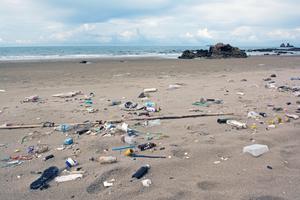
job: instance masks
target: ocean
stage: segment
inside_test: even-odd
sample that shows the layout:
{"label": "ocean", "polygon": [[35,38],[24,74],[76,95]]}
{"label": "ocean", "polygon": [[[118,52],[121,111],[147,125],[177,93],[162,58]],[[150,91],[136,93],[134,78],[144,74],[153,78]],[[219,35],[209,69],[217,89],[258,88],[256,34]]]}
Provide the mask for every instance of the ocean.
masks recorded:
{"label": "ocean", "polygon": [[209,48],[205,47],[175,46],[40,46],[38,47],[0,47],[0,61],[27,60],[40,60],[63,59],[72,59],[76,58],[80,59],[97,58],[105,58],[138,57],[152,57],[173,58],[177,58],[183,50],[190,49]]}
{"label": "ocean", "polygon": [[[35,60],[46,60],[69,59],[78,59],[101,58],[113,58],[136,57],[158,57],[163,58],[176,59],[184,50],[189,49],[208,49],[210,46],[40,46],[36,47],[0,47],[0,61],[12,61]],[[255,52],[250,52],[249,55],[260,55],[263,53]],[[254,49],[252,48],[240,48],[245,50],[248,49]],[[258,47],[261,48],[267,48],[265,47]]]}

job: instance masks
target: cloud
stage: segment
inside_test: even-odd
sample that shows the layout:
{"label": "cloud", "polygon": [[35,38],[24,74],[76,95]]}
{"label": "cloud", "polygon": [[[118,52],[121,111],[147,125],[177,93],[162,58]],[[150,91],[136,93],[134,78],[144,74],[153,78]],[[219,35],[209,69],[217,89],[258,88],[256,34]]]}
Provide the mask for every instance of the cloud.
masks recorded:
{"label": "cloud", "polygon": [[300,28],[296,28],[294,29],[284,29],[286,30],[279,29],[268,32],[267,35],[272,38],[276,38],[288,40],[286,39],[298,39],[296,38],[300,39]]}
{"label": "cloud", "polygon": [[[0,36],[5,39],[5,44],[30,44],[53,44],[103,44],[172,45],[203,45],[218,42],[222,42],[246,45],[259,44],[263,45],[284,42],[281,40],[288,40],[292,43],[299,44],[300,14],[298,10],[298,0],[266,0],[262,1],[256,0],[214,0],[210,1],[198,0],[155,0],[151,1],[129,0],[115,0],[107,1],[91,0],[87,1],[77,0],[46,0],[42,1],[36,0],[0,0]],[[23,43],[19,41],[28,41]]]}
{"label": "cloud", "polygon": [[213,37],[211,33],[209,32],[207,28],[203,28],[205,29],[199,29],[197,32],[197,36],[201,38],[205,38],[212,39]]}
{"label": "cloud", "polygon": [[119,34],[121,38],[126,39],[124,40],[129,40],[133,38],[134,36],[135,38],[137,34],[135,32],[129,31],[125,30],[127,31],[124,31]]}
{"label": "cloud", "polygon": [[22,45],[26,44],[30,44],[33,42],[30,40],[16,40],[15,43],[18,44]]}

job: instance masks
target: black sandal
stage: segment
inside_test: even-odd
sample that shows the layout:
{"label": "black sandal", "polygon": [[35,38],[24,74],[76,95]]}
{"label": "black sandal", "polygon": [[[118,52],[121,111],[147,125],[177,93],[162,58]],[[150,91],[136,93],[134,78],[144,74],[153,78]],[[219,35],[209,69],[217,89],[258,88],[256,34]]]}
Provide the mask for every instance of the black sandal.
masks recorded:
{"label": "black sandal", "polygon": [[41,176],[41,177],[36,180],[30,184],[30,189],[34,190],[39,189],[45,189],[49,187],[48,183],[56,177],[59,173],[59,169],[57,167],[53,166],[45,170],[44,171]]}

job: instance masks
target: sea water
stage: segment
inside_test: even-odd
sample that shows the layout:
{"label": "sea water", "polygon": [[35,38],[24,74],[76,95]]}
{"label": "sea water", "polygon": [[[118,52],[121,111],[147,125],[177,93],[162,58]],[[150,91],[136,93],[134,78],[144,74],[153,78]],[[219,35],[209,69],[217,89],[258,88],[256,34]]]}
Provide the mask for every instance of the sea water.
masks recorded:
{"label": "sea water", "polygon": [[[154,57],[163,58],[174,59],[178,58],[184,50],[188,49],[191,50],[203,49],[207,49],[210,47],[208,46],[46,46],[24,47],[0,47],[0,61],[12,61],[35,60],[46,60],[69,59],[80,59],[103,58],[108,58],[147,57]],[[247,52],[248,55],[261,55],[264,53],[258,52]],[[250,49],[252,48],[242,47],[240,48],[244,50]],[[258,48],[268,48],[266,47],[255,47]]]}
{"label": "sea water", "polygon": [[200,49],[204,48],[206,49],[209,47],[193,46],[194,47],[188,46],[40,46],[36,47],[0,47],[0,61],[27,60],[35,60],[68,59],[78,59],[101,58],[111,58],[134,57],[152,57],[173,58],[177,58],[184,50],[189,49]]}

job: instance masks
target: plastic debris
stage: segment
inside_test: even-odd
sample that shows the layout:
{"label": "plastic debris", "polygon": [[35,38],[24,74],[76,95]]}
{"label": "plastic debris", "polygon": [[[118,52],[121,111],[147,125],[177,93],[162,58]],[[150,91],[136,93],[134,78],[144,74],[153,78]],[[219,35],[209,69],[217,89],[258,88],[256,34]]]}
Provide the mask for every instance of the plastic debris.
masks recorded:
{"label": "plastic debris", "polygon": [[148,164],[146,165],[145,165],[138,169],[132,176],[132,178],[136,178],[138,179],[142,178],[146,173],[147,175],[148,170],[150,169],[150,165]]}
{"label": "plastic debris", "polygon": [[133,145],[137,143],[136,138],[136,136],[132,135],[133,136],[125,135],[124,138],[124,142],[130,145]]}
{"label": "plastic debris", "polygon": [[168,90],[178,89],[182,87],[181,85],[177,84],[172,84],[168,86]]}
{"label": "plastic debris", "polygon": [[83,102],[87,105],[92,105],[93,103],[94,102],[90,99],[86,100]]}
{"label": "plastic debris", "polygon": [[159,90],[156,88],[147,88],[142,91],[145,93],[149,93],[156,92]]}
{"label": "plastic debris", "polygon": [[39,96],[37,95],[32,95],[34,96],[25,97],[25,100],[24,98],[23,103],[32,102],[37,102],[39,100]]}
{"label": "plastic debris", "polygon": [[290,80],[294,81],[295,80],[300,80],[300,77],[291,77]]}
{"label": "plastic debris", "polygon": [[86,109],[88,113],[94,113],[98,112],[98,109],[97,109],[90,107]]}
{"label": "plastic debris", "polygon": [[112,151],[119,151],[127,149],[135,148],[135,146],[134,145],[130,145],[128,146],[114,147],[113,146]]}
{"label": "plastic debris", "polygon": [[52,95],[52,97],[66,98],[70,98],[83,93],[80,92],[82,91],[71,91],[73,92],[61,93],[60,93]]}
{"label": "plastic debris", "polygon": [[226,122],[227,124],[239,129],[246,129],[247,128],[247,124],[245,123],[234,120],[227,120]]}
{"label": "plastic debris", "polygon": [[1,162],[1,167],[3,168],[10,167],[14,167],[22,164],[23,162],[24,161],[16,160],[12,160],[14,161],[9,161],[4,163],[3,165]]}
{"label": "plastic debris", "polygon": [[46,161],[52,158],[54,158],[54,154],[53,156],[52,154],[47,156],[42,160]]}
{"label": "plastic debris", "polygon": [[150,95],[147,93],[142,92],[142,93],[139,94],[138,98],[145,99],[149,97]]}
{"label": "plastic debris", "polygon": [[136,154],[135,155],[134,150],[130,149],[127,149],[124,154],[126,156],[137,158],[166,158],[166,156],[162,156],[150,155],[142,155]]}
{"label": "plastic debris", "polygon": [[103,183],[104,187],[112,187],[113,186],[113,182],[115,182],[115,179],[112,179],[108,181],[104,181]]}
{"label": "plastic debris", "polygon": [[74,127],[74,126],[67,124],[62,124],[57,127],[54,128],[56,129],[54,130],[59,131],[64,133],[69,131],[75,128]]}
{"label": "plastic debris", "polygon": [[79,179],[83,177],[83,174],[69,174],[71,175],[67,175],[59,176],[55,178],[55,182],[61,183],[64,182],[71,181]]}
{"label": "plastic debris", "polygon": [[108,106],[112,106],[121,105],[122,102],[120,101],[110,101],[112,102],[108,104]]}
{"label": "plastic debris", "polygon": [[289,118],[291,118],[295,120],[299,119],[299,115],[291,114],[286,113],[286,116]]}
{"label": "plastic debris", "polygon": [[67,168],[70,168],[78,165],[78,162],[77,161],[72,159],[73,158],[68,158],[65,163],[66,163]]}
{"label": "plastic debris", "polygon": [[249,113],[248,111],[247,117],[249,118],[256,119],[260,119],[262,116],[258,113],[257,113],[254,111],[250,111]]}
{"label": "plastic debris", "polygon": [[69,145],[73,144],[73,138],[68,138],[64,140],[64,145]]}
{"label": "plastic debris", "polygon": [[129,101],[128,102],[124,102],[126,103],[120,105],[121,109],[126,111],[130,111],[141,110],[145,107],[144,106],[137,103],[136,103]]}
{"label": "plastic debris", "polygon": [[138,145],[138,148],[142,151],[143,151],[156,147],[156,144],[154,143],[149,142],[147,143]]}
{"label": "plastic debris", "polygon": [[98,162],[100,162],[102,164],[109,164],[116,163],[117,162],[117,158],[112,156],[102,156],[98,158]]}
{"label": "plastic debris", "polygon": [[222,104],[223,102],[223,100],[217,99],[208,99],[202,98],[198,101],[193,103],[192,105],[199,106],[209,107],[210,105],[215,104]]}
{"label": "plastic debris", "polygon": [[245,146],[243,149],[243,153],[250,153],[252,156],[257,157],[258,157],[265,153],[269,151],[269,149],[267,145],[257,144],[252,144],[254,145]]}
{"label": "plastic debris", "polygon": [[229,119],[223,118],[219,118],[218,120],[217,118],[217,123],[222,124],[226,124]]}
{"label": "plastic debris", "polygon": [[153,182],[149,179],[144,179],[146,180],[142,180],[141,182],[144,187],[150,187],[150,186],[152,183]]}

